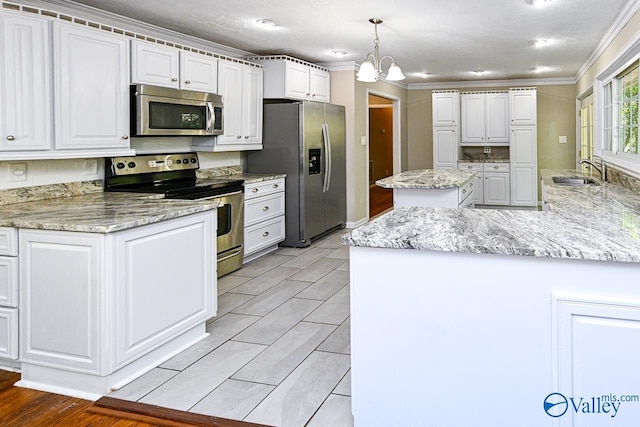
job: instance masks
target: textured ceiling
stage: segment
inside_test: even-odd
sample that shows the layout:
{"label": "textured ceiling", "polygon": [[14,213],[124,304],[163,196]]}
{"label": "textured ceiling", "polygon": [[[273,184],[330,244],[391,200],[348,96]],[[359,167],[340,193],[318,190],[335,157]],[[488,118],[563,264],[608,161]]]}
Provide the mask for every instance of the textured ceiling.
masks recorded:
{"label": "textured ceiling", "polygon": [[[553,0],[545,7],[535,7],[522,0],[270,0],[135,0],[78,0],[77,2],[204,39],[259,54],[285,54],[312,62],[355,61],[360,64],[367,53],[373,50],[374,27],[367,19],[377,17],[385,22],[379,26],[380,54],[392,56],[408,78],[403,83],[417,83],[524,78],[573,77],[589,58],[627,4],[635,0]],[[256,26],[257,19],[275,20],[276,26],[269,30]],[[530,43],[537,39],[546,39],[550,43],[544,47],[535,47]],[[337,58],[330,52],[337,49],[349,52],[344,58]],[[545,71],[535,72],[534,67],[546,67]],[[472,70],[486,70],[480,77]],[[429,73],[427,79],[417,73]]]}

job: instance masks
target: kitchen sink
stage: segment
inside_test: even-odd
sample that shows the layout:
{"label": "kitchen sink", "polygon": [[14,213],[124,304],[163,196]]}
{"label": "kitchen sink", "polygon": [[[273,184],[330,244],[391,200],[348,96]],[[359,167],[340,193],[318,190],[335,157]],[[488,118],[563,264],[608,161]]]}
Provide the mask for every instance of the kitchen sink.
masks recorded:
{"label": "kitchen sink", "polygon": [[596,186],[600,184],[593,179],[586,177],[575,177],[557,176],[553,176],[552,179],[554,183],[559,185],[574,186],[582,186],[591,185]]}

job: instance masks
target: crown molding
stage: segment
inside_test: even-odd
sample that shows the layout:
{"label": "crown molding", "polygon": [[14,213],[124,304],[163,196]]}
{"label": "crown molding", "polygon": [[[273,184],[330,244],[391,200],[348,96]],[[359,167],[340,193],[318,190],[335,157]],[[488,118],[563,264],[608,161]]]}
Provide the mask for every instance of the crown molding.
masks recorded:
{"label": "crown molding", "polygon": [[331,71],[357,71],[358,67],[355,61],[337,61],[335,62],[325,62],[319,63],[317,64]]}
{"label": "crown molding", "polygon": [[408,90],[441,89],[459,88],[498,87],[529,86],[562,85],[575,85],[577,81],[573,78],[544,78],[542,79],[517,79],[495,80],[454,81],[448,82],[418,83],[413,83],[408,85]]}
{"label": "crown molding", "polygon": [[147,36],[212,52],[235,58],[254,55],[254,53],[227,46],[211,41],[188,35],[113,13],[105,11],[68,0],[19,0],[13,1],[9,0],[2,2],[33,7],[73,16],[82,19],[96,21],[102,24],[142,34]]}
{"label": "crown molding", "polygon": [[602,40],[588,59],[578,71],[575,77],[576,81],[580,80],[595,63],[598,59],[611,44],[615,38],[636,13],[640,8],[640,0],[631,0],[625,7]]}

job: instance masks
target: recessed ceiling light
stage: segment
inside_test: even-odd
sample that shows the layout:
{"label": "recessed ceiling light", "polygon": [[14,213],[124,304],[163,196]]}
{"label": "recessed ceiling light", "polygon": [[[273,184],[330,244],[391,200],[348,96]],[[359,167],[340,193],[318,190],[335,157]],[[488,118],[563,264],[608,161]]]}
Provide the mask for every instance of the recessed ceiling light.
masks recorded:
{"label": "recessed ceiling light", "polygon": [[418,72],[413,74],[415,75],[415,76],[423,78],[427,78],[432,75],[431,74],[424,72]]}
{"label": "recessed ceiling light", "polygon": [[550,41],[546,39],[539,39],[531,42],[532,45],[537,48],[546,46],[550,44]]}
{"label": "recessed ceiling light", "polygon": [[258,19],[256,22],[256,24],[264,28],[271,29],[276,27],[276,23],[272,20],[268,19]]}
{"label": "recessed ceiling light", "polygon": [[339,58],[345,57],[349,52],[342,50],[332,50],[330,53],[335,56]]}
{"label": "recessed ceiling light", "polygon": [[488,71],[484,70],[473,70],[472,73],[475,73],[473,74],[480,76],[478,75],[482,75],[486,73]]}
{"label": "recessed ceiling light", "polygon": [[526,0],[526,3],[537,7],[548,5],[551,1],[552,0]]}
{"label": "recessed ceiling light", "polygon": [[541,66],[537,66],[532,69],[532,71],[536,73],[540,73],[550,71],[550,69],[549,67]]}

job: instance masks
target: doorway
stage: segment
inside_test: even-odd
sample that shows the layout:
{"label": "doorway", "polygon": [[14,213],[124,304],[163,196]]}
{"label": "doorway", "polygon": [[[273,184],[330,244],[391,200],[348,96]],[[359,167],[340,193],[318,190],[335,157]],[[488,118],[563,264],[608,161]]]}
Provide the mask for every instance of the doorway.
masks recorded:
{"label": "doorway", "polygon": [[593,98],[593,94],[590,94],[579,101],[579,124],[580,130],[579,134],[580,142],[578,146],[577,161],[577,169],[587,173],[590,169],[590,166],[586,164],[579,164],[580,160],[584,159],[593,160],[594,150],[594,121]]}
{"label": "doorway", "polygon": [[393,207],[393,190],[380,187],[376,185],[374,181],[393,175],[393,140],[394,136],[393,101],[377,95],[369,94],[368,104],[369,122],[369,163],[368,167],[369,173],[369,219]]}

